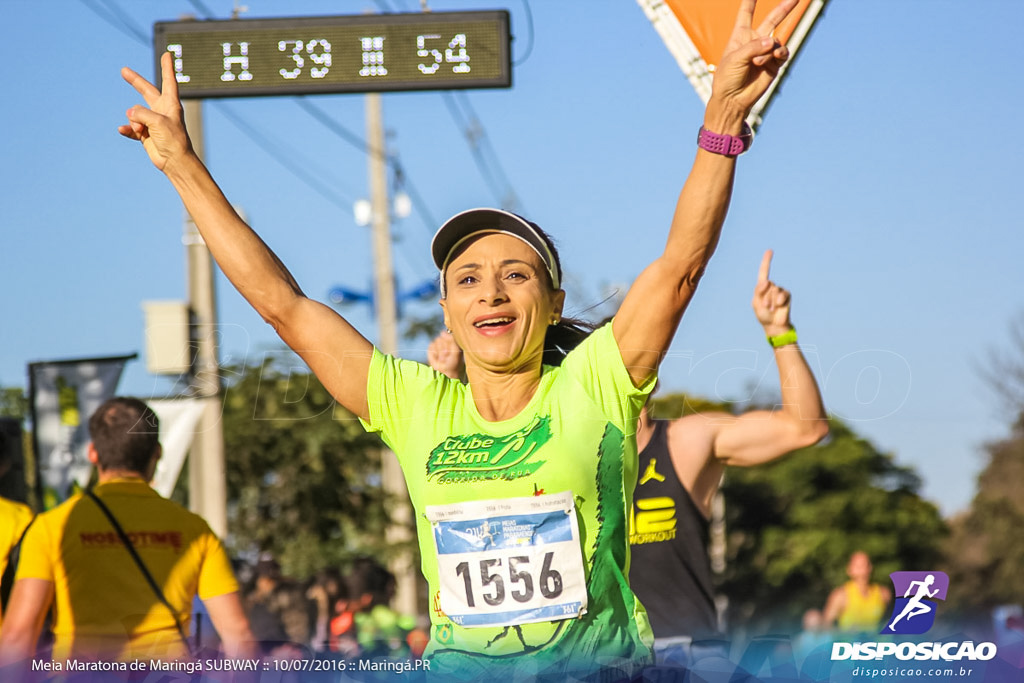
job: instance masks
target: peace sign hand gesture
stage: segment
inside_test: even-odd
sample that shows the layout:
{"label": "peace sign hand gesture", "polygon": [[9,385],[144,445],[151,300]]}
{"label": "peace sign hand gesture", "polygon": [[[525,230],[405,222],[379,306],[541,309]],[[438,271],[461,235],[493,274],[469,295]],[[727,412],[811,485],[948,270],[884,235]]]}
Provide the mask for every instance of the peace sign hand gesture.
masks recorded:
{"label": "peace sign hand gesture", "polygon": [[193,150],[185,128],[182,109],[178,95],[177,83],[173,69],[171,53],[166,52],[161,56],[162,91],[132,69],[125,67],[121,70],[121,75],[144,99],[149,108],[137,105],[126,111],[129,123],[118,127],[119,133],[128,138],[140,141],[155,166],[166,173],[170,162]]}
{"label": "peace sign hand gesture", "polygon": [[770,266],[773,255],[773,251],[769,249],[764,254],[759,271],[758,280],[754,290],[752,305],[757,318],[764,328],[766,335],[775,336],[788,332],[793,327],[790,318],[790,306],[791,296],[789,291],[779,287],[769,279]]}
{"label": "peace sign hand gesture", "polygon": [[712,98],[717,98],[732,104],[746,115],[768,88],[789,56],[789,49],[775,40],[773,33],[780,23],[787,17],[797,4],[799,0],[783,0],[762,22],[755,30],[752,26],[753,16],[757,0],[742,0],[741,5],[733,31],[715,72],[712,87]]}

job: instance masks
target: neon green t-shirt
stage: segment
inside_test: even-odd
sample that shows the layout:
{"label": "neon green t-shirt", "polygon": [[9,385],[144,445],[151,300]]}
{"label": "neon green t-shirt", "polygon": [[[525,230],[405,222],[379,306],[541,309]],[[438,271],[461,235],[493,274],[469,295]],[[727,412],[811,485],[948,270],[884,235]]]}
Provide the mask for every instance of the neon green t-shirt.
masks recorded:
{"label": "neon green t-shirt", "polygon": [[[60,661],[73,656],[127,660],[138,658],[175,658],[187,655],[168,608],[160,603],[99,506],[80,493],[52,510],[40,514],[24,538],[16,579],[33,578],[54,582],[54,659]],[[203,519],[165,498],[141,481],[119,479],[95,486],[94,491],[114,514],[188,634],[193,596],[206,599],[240,590],[222,544]]]}
{"label": "neon green t-shirt", "polygon": [[[364,426],[380,433],[401,463],[415,510],[423,573],[430,588],[432,632],[426,655],[432,659],[431,669],[467,679],[491,674],[503,664],[516,674],[536,675],[616,670],[626,674],[649,663],[651,635],[646,613],[628,587],[628,517],[637,475],[635,424],[654,379],[639,389],[633,387],[608,323],[567,355],[560,367],[544,366],[538,389],[528,405],[514,419],[490,423],[477,413],[470,387],[433,371],[427,366],[373,352],[367,389],[370,419]],[[467,626],[451,618],[442,607],[436,527],[427,517],[428,507],[467,502],[527,498],[569,491],[574,502],[588,605],[581,616],[510,625]],[[482,605],[499,599],[515,607],[512,597],[560,587],[536,558],[526,566],[533,576],[525,580],[506,556],[504,565],[494,560],[478,569],[474,560],[457,569],[469,601]],[[482,589],[477,575],[490,572],[500,575],[501,590],[486,579]],[[482,529],[494,531],[501,522],[493,520]]]}

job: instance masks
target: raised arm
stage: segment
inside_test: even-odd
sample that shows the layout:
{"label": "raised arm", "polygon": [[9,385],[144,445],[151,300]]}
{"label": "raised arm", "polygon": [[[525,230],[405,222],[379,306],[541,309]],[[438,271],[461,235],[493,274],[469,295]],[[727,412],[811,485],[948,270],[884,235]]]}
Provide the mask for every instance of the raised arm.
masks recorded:
{"label": "raised arm", "polygon": [[795,341],[795,332],[790,319],[791,294],[770,281],[769,274],[772,252],[768,249],[762,259],[752,301],[754,312],[767,337],[782,345],[772,347],[779,374],[782,398],[781,409],[752,411],[738,417],[724,412],[697,413],[673,421],[668,430],[669,450],[676,473],[696,504],[707,514],[720,484],[724,466],[751,466],[771,461],[792,451],[819,442],[828,432],[827,417],[814,376]]}
{"label": "raised arm", "polygon": [[[681,318],[716,247],[729,204],[736,158],[699,149],[691,171],[680,194],[664,251],[634,282],[613,323],[613,331],[625,364],[637,387],[652,376],[669,346]],[[711,97],[706,108],[703,126],[714,133],[739,136],[746,116],[774,79],[790,53],[770,35],[796,5],[798,0],[783,0],[756,29],[751,26],[756,0],[743,0],[729,43],[715,73]]]}
{"label": "raised arm", "polygon": [[186,131],[170,52],[161,57],[162,91],[129,68],[122,69],[122,75],[144,99],[147,106],[134,106],[126,112],[129,123],[117,129],[124,136],[141,142],[154,165],[165,174],[179,194],[217,263],[234,286],[292,349],[301,356],[335,398],[350,411],[364,418],[368,417],[366,386],[372,345],[331,308],[306,297],[284,265],[254,231],[241,220],[194,151]]}
{"label": "raised arm", "polygon": [[773,340],[773,354],[778,368],[781,393],[781,409],[769,411],[751,411],[741,416],[722,419],[716,431],[713,448],[715,457],[726,465],[749,466],[767,462],[792,451],[818,442],[828,434],[827,416],[816,381],[795,339],[795,332],[790,317],[791,294],[770,281],[769,274],[772,252],[768,250],[763,257],[752,303],[755,314],[767,337]]}

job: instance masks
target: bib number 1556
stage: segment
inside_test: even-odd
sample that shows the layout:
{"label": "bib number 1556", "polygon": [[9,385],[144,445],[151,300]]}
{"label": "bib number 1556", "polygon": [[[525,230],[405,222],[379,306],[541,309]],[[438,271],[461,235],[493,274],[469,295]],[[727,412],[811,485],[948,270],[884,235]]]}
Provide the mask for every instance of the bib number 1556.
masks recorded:
{"label": "bib number 1556", "polygon": [[[479,559],[479,583],[474,586],[470,561],[463,561],[456,565],[455,572],[464,582],[467,606],[476,607],[476,599],[479,595],[487,605],[497,606],[503,603],[508,595],[516,602],[526,603],[532,600],[535,594],[534,576],[530,571],[528,556],[513,556],[507,558],[508,592],[506,586],[501,558]],[[561,573],[551,567],[554,552],[546,552],[544,556],[536,586],[544,598],[553,599],[561,595],[563,589]]]}

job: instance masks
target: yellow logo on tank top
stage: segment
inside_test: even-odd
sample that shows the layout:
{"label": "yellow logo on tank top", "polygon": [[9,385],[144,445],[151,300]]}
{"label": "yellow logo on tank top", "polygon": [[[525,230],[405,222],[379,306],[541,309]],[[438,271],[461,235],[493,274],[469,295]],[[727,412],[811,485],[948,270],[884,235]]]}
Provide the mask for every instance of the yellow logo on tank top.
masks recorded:
{"label": "yellow logo on tank top", "polygon": [[630,545],[637,545],[667,541],[676,538],[676,520],[675,501],[669,497],[636,498],[630,519]]}
{"label": "yellow logo on tank top", "polygon": [[659,482],[665,482],[665,477],[656,471],[656,458],[651,457],[648,466],[639,481],[637,486],[645,484],[651,480],[655,480]]}

